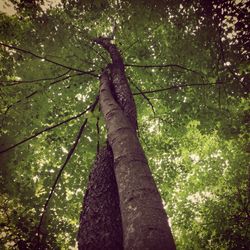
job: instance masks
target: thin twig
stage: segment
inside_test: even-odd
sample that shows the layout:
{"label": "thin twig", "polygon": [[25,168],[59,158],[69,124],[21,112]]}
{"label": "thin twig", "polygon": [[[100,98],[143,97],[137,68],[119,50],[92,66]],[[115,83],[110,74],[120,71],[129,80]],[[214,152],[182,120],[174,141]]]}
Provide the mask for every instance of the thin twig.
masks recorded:
{"label": "thin twig", "polygon": [[91,110],[91,108],[97,104],[99,98],[97,95],[96,99],[87,109],[80,113],[74,116],[62,121],[61,122],[51,126],[44,128],[46,129],[41,130],[38,132],[30,136],[7,148],[0,151],[0,153],[4,153],[26,142],[34,138],[35,138],[43,133],[51,130],[62,125],[67,123],[80,117],[86,113],[87,111]]}
{"label": "thin twig", "polygon": [[183,88],[183,87],[200,86],[206,86],[211,85],[226,84],[223,82],[218,82],[216,83],[204,83],[190,84],[186,84],[176,85],[165,88],[158,89],[146,91],[138,92],[132,94],[135,95],[139,95],[143,93],[144,94],[148,94],[160,92],[169,90],[174,89]]}
{"label": "thin twig", "polygon": [[96,155],[100,154],[99,153],[100,145],[100,131],[99,122],[100,118],[99,115],[98,115],[96,123],[97,135],[98,139],[97,137],[97,154]]}
{"label": "thin twig", "polygon": [[94,44],[92,44],[92,46],[86,43],[85,42],[86,45],[84,46],[86,46],[93,50],[96,54],[97,55],[101,57],[106,63],[109,63],[107,59],[98,51],[94,48]]}
{"label": "thin twig", "polygon": [[[14,103],[10,104],[6,109],[5,114],[5,116],[11,107],[12,109],[12,107],[26,99],[28,99],[36,94],[37,94],[43,89],[45,89],[43,88],[41,89],[39,89],[32,92],[26,96],[24,98],[20,99]],[[76,73],[78,74],[70,75],[65,77],[54,81],[48,84],[46,87],[47,89],[50,85],[51,86],[59,82],[69,79],[69,78],[82,75],[84,73]]]}
{"label": "thin twig", "polygon": [[128,47],[123,50],[123,54],[124,53],[132,47],[138,42],[139,42],[139,39],[136,40],[129,45]]}
{"label": "thin twig", "polygon": [[[2,87],[6,87],[18,85],[24,83],[32,83],[46,81],[55,80],[64,76],[68,74],[71,70],[70,68],[69,70],[68,70],[62,74],[55,77],[51,77],[38,79],[32,80],[0,80],[0,85],[1,83]],[[11,84],[3,85],[5,84],[3,83],[13,83]]]}
{"label": "thin twig", "polygon": [[[140,38],[139,40],[138,38],[130,44],[124,49],[122,50],[123,52],[123,54],[131,48],[137,43],[140,42]],[[156,28],[155,26],[152,30],[148,30],[146,33],[146,37],[150,36],[149,35],[149,34],[153,34],[158,28],[161,24],[157,25],[156,24]]]}
{"label": "thin twig", "polygon": [[87,123],[87,117],[84,121],[84,122],[80,128],[74,143],[69,152],[65,160],[58,173],[51,189],[48,197],[44,205],[42,214],[40,218],[39,224],[37,230],[38,244],[38,248],[39,250],[40,238],[40,232],[43,221],[43,219],[47,211],[48,205],[51,198],[54,192],[56,186],[65,167],[69,161],[73,154],[81,136]]}
{"label": "thin twig", "polygon": [[136,85],[131,79],[132,78],[128,77],[129,80],[141,94],[148,103],[150,106],[155,117],[156,114],[155,113],[154,107],[152,103],[148,97],[146,96],[144,92],[142,92],[142,90],[137,86]]}
{"label": "thin twig", "polygon": [[221,109],[221,87],[219,84],[218,89],[218,99],[219,109]]}
{"label": "thin twig", "polygon": [[24,53],[29,54],[35,57],[48,62],[61,67],[69,69],[73,71],[80,72],[84,74],[87,74],[96,77],[98,77],[98,75],[94,73],[93,74],[94,70],[89,71],[85,71],[80,69],[65,65],[58,62],[54,61],[42,56],[36,54],[30,51],[23,49],[17,47],[12,45],[8,45],[0,42],[0,46],[1,45],[8,48],[23,52]]}
{"label": "thin twig", "polygon": [[174,67],[189,71],[200,75],[202,76],[204,75],[200,72],[193,70],[189,68],[187,68],[181,65],[175,64],[166,64],[150,65],[146,65],[130,64],[124,64],[124,66],[131,67],[148,68],[161,68]]}
{"label": "thin twig", "polygon": [[[40,231],[43,221],[43,219],[47,211],[48,205],[51,198],[53,194],[57,184],[59,180],[61,175],[67,164],[71,158],[78,144],[88,120],[87,118],[86,118],[81,126],[74,143],[69,151],[65,160],[58,173],[51,189],[48,197],[44,205],[43,211],[41,216],[37,230],[38,234],[38,248],[39,250],[40,238]],[[90,107],[90,111],[93,112],[97,104],[98,100],[98,98],[97,97],[95,101]]]}

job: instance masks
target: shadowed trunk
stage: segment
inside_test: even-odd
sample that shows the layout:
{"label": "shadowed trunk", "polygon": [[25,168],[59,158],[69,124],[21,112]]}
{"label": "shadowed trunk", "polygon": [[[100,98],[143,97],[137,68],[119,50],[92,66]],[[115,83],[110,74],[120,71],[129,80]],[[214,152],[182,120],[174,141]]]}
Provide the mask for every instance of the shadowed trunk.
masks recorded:
{"label": "shadowed trunk", "polygon": [[96,158],[89,180],[83,203],[83,207],[80,219],[80,226],[78,234],[78,248],[81,250],[95,250],[101,249],[106,250],[115,249],[119,250],[123,249],[121,218],[119,206],[119,200],[116,182],[113,169],[113,156],[111,148],[109,146],[105,146],[100,151]]}

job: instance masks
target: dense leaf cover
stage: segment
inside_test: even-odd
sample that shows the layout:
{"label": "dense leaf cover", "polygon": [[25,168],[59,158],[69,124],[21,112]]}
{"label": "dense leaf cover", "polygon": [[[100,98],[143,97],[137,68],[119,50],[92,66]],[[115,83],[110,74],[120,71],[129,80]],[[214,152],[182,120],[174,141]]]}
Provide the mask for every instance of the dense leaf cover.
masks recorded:
{"label": "dense leaf cover", "polygon": [[[110,59],[108,54],[100,47],[92,42],[95,37],[114,35],[114,43],[119,47],[126,65],[126,71],[137,105],[140,138],[165,205],[178,249],[246,249],[250,244],[250,211],[249,126],[249,63],[249,2],[227,0],[219,1],[163,1],[63,0],[55,6],[49,6],[46,1],[13,1],[16,12],[13,16],[0,12],[0,62],[1,128],[0,153],[0,218],[1,222],[0,237],[1,249],[29,249],[33,247],[44,206],[58,173],[69,154],[85,118],[87,123],[79,142],[68,163],[63,170],[46,210],[40,230],[43,237],[43,247],[47,249],[71,249],[75,247],[82,199],[97,147],[105,142],[105,126],[98,107],[94,112],[83,112],[95,101],[99,86],[98,75]],[[6,151],[10,147],[32,136],[32,138]]]}

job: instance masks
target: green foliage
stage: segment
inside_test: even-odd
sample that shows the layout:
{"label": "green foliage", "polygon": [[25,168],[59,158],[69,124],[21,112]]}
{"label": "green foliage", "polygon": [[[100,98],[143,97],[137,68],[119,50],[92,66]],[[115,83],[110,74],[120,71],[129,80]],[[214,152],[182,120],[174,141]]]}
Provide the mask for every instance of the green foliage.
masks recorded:
{"label": "green foliage", "polygon": [[[249,70],[247,40],[246,2],[222,1],[210,6],[203,1],[156,1],[88,1],[64,0],[57,6],[46,8],[42,1],[34,1],[35,5],[14,1],[17,11],[15,15],[0,14],[0,42],[32,52],[40,57],[1,45],[0,64],[0,84],[1,88],[0,111],[1,132],[0,149],[4,149],[48,127],[74,116],[83,111],[93,102],[98,92],[99,78],[73,70],[92,71],[97,75],[110,59],[106,52],[91,41],[98,36],[109,36],[116,24],[114,41],[120,49],[126,64],[151,65],[175,64],[175,66],[141,68],[125,66],[133,92],[161,90],[147,94],[150,103],[141,94],[135,95],[138,114],[140,140],[144,148],[168,215],[178,249],[246,249],[250,245],[249,224],[249,107],[248,90]],[[44,249],[72,249],[75,245],[82,200],[98,141],[105,144],[105,126],[97,107],[94,113],[88,113],[38,136],[1,155],[0,166],[0,248],[11,249],[32,249],[42,210],[56,176],[68,153],[85,118],[88,118],[88,124],[73,156],[63,172],[49,205],[42,228]],[[100,134],[97,133],[97,123],[99,119]]]}

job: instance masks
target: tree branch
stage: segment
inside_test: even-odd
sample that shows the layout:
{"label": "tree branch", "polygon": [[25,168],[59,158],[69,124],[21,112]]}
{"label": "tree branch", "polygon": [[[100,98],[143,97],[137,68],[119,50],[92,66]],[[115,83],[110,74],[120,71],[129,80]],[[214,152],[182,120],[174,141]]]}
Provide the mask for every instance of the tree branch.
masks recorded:
{"label": "tree branch", "polygon": [[132,81],[130,77],[128,77],[129,80],[135,87],[140,93],[148,103],[150,106],[154,115],[155,115],[155,112],[154,107],[151,101],[150,100],[140,88],[135,85],[133,81]]}
{"label": "tree branch", "polygon": [[176,85],[165,88],[158,89],[146,91],[138,92],[132,94],[135,95],[139,95],[143,93],[144,94],[148,94],[160,92],[169,90],[174,89],[183,88],[183,87],[200,86],[217,85],[221,85],[226,83],[222,82],[218,82],[216,83],[204,83],[188,84],[184,84]]}
{"label": "tree branch", "polygon": [[[48,197],[44,205],[43,211],[41,216],[37,230],[38,234],[38,248],[39,250],[40,238],[40,231],[43,221],[43,219],[47,211],[48,205],[51,198],[53,194],[57,184],[59,180],[61,175],[67,164],[71,158],[77,146],[82,135],[88,119],[86,118],[83,123],[77,135],[74,143],[69,151],[69,152],[65,160],[58,173],[51,189]],[[97,104],[98,100],[98,98],[97,97],[95,101],[89,108],[89,109],[92,113],[93,112]]]}
{"label": "tree branch", "polygon": [[87,74],[96,77],[98,77],[98,75],[92,72],[94,72],[93,70],[89,71],[84,71],[80,69],[74,68],[70,66],[65,65],[58,62],[54,61],[42,56],[36,54],[30,51],[16,47],[16,46],[4,44],[5,43],[0,42],[0,46],[1,45],[5,47],[19,51],[24,53],[29,54],[35,57],[48,62],[61,67],[66,68],[73,71],[80,72],[84,74]]}
{"label": "tree branch", "polygon": [[58,173],[51,189],[48,197],[44,205],[42,214],[40,218],[39,224],[37,229],[38,235],[38,248],[39,250],[40,238],[41,228],[45,214],[46,214],[49,202],[53,194],[57,184],[63,171],[73,154],[76,148],[82,134],[87,123],[87,117],[84,121],[84,122],[80,128],[74,143],[69,152],[65,160]]}
{"label": "tree branch", "polygon": [[97,96],[96,99],[87,109],[80,113],[74,116],[62,121],[61,122],[51,126],[44,128],[46,129],[41,130],[38,132],[30,136],[7,148],[0,151],[0,155],[2,153],[4,153],[24,143],[40,135],[45,132],[49,131],[55,128],[67,123],[80,117],[86,113],[86,112],[90,110],[94,107],[95,107],[98,102],[99,96]]}
{"label": "tree branch", "polygon": [[[140,42],[140,39],[138,38],[130,44],[124,49],[122,50],[123,52],[124,53],[131,48],[137,43]],[[160,25],[156,25],[152,30],[148,30],[145,34],[147,38],[150,34],[152,34],[158,29],[161,24],[158,24]],[[150,20],[150,17],[149,18]]]}
{"label": "tree branch", "polygon": [[174,67],[189,71],[199,75],[204,76],[201,72],[196,71],[177,64],[167,64],[151,65],[146,65],[130,64],[124,64],[125,67],[131,67],[148,68],[161,68]]}
{"label": "tree branch", "polygon": [[100,129],[99,124],[100,116],[98,115],[96,123],[97,137],[98,137],[97,140],[97,148],[96,151],[97,149],[96,155],[98,155],[100,150]]}
{"label": "tree branch", "polygon": [[91,49],[96,53],[96,55],[100,56],[106,63],[110,63],[108,61],[100,52],[95,49],[93,45],[95,44],[90,45],[86,43],[85,42],[85,46],[86,46]]}
{"label": "tree branch", "polygon": [[[69,70],[68,70],[62,74],[55,77],[51,77],[38,79],[32,80],[0,80],[0,85],[1,83],[2,87],[6,87],[18,85],[24,83],[31,83],[40,82],[44,81],[55,80],[64,76],[68,74],[71,70],[70,68]],[[3,85],[5,84],[3,83],[13,83],[11,84]]]}
{"label": "tree branch", "polygon": [[[41,89],[37,89],[39,90],[36,90],[32,92],[28,95],[26,96],[22,99],[20,99],[14,103],[10,104],[6,109],[5,114],[6,115],[10,108],[11,108],[22,101],[22,100],[27,99],[28,99],[36,94],[38,94],[39,93]],[[46,87],[47,89],[50,85],[51,86],[57,83],[68,79],[75,76],[79,76],[83,74],[84,73],[76,73],[78,74],[70,75],[65,77],[54,81],[48,84]]]}

